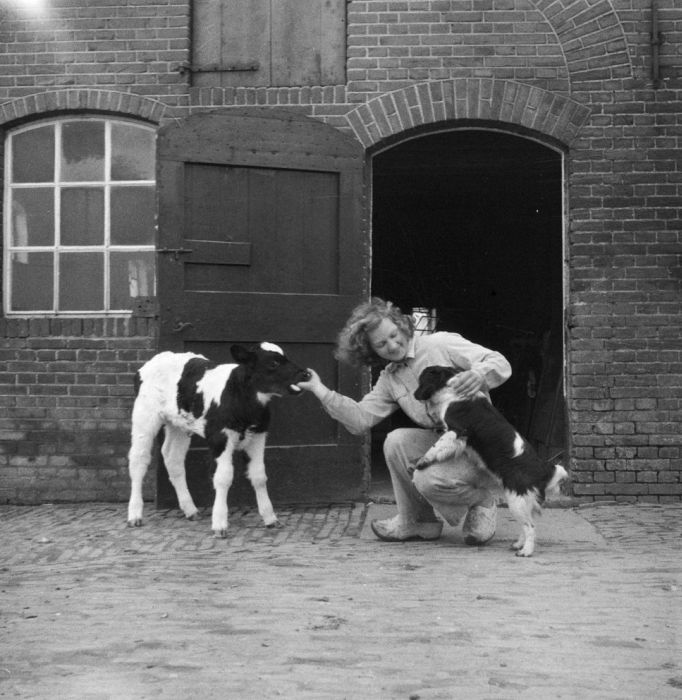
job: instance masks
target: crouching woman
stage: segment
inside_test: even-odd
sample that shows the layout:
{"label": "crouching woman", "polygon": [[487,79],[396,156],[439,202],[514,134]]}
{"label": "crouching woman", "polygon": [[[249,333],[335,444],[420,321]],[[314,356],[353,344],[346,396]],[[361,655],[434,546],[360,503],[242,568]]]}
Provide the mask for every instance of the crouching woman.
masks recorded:
{"label": "crouching woman", "polygon": [[413,321],[396,306],[377,297],[355,308],[338,338],[336,358],[352,365],[383,366],[373,389],[358,402],[329,389],[313,369],[309,381],[299,383],[300,387],[312,392],[319,400],[324,410],[353,434],[361,434],[400,408],[416,426],[395,429],[387,435],[384,445],[384,455],[391,477],[398,513],[394,518],[372,521],[371,526],[376,536],[383,541],[432,540],[441,536],[442,524],[434,509],[451,525],[457,525],[465,505],[467,510],[463,525],[463,533],[466,544],[483,545],[494,536],[496,525],[496,499],[492,490],[495,484],[474,453],[466,449],[460,456],[420,471],[414,471],[414,465],[439,437],[438,417],[428,415],[424,404],[413,398],[420,374],[429,365],[448,365],[463,371],[457,377],[454,386],[459,394],[467,396],[499,386],[511,376],[511,366],[501,354],[471,342],[456,333],[440,332],[429,335],[415,335]]}

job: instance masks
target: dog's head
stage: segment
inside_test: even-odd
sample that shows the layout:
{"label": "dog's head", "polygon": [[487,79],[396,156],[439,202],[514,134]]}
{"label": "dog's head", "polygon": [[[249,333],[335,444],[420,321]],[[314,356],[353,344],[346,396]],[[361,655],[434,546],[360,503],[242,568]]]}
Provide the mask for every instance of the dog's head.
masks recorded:
{"label": "dog's head", "polygon": [[429,366],[422,371],[420,375],[418,387],[414,393],[416,399],[422,401],[427,401],[431,399],[434,394],[447,386],[449,380],[454,376],[460,372],[452,367],[442,366]]}

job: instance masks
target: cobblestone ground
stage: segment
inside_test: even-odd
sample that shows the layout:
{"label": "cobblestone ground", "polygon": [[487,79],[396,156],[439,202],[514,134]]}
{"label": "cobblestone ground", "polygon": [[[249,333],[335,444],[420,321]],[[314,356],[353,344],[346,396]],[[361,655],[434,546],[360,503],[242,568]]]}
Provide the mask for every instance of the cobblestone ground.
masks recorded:
{"label": "cobblestone ground", "polygon": [[364,504],[280,509],[281,530],[262,528],[256,512],[232,510],[228,540],[212,539],[209,517],[193,524],[172,511],[154,512],[148,505],[145,527],[125,528],[125,505],[90,504],[29,507],[0,506],[0,697],[82,700],[168,698],[304,698],[450,699],[469,698],[682,698],[682,563],[680,556],[682,506],[627,505],[546,510],[539,524],[540,537],[536,556],[528,560],[514,557],[507,549],[515,533],[506,511],[501,511],[497,538],[486,548],[467,548],[454,528],[435,543],[383,544],[368,534],[368,519],[385,513]]}

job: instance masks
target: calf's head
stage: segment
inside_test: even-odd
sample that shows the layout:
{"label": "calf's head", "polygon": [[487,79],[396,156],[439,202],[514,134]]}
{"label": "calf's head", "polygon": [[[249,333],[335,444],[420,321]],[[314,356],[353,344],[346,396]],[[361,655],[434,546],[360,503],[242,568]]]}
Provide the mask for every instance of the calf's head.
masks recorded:
{"label": "calf's head", "polygon": [[280,396],[286,394],[300,394],[302,390],[297,386],[297,382],[306,381],[311,377],[309,371],[300,367],[289,360],[284,354],[280,347],[272,343],[264,342],[253,348],[246,348],[240,345],[231,345],[231,353],[236,362],[243,367],[247,378],[252,388],[259,393],[270,396]]}
{"label": "calf's head", "polygon": [[422,371],[419,378],[419,383],[414,395],[417,400],[424,401],[430,400],[434,394],[447,386],[449,380],[459,372],[453,368],[445,366],[429,366]]}

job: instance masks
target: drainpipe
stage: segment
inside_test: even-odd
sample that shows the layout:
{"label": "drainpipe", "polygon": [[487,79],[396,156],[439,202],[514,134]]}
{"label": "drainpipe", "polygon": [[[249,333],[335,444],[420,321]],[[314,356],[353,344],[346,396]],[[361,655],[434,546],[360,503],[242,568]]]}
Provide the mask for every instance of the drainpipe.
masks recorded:
{"label": "drainpipe", "polygon": [[652,24],[652,28],[650,40],[650,44],[652,48],[652,76],[654,89],[661,87],[660,68],[660,47],[663,42],[663,37],[659,30],[658,11],[658,0],[652,0],[651,8]]}

